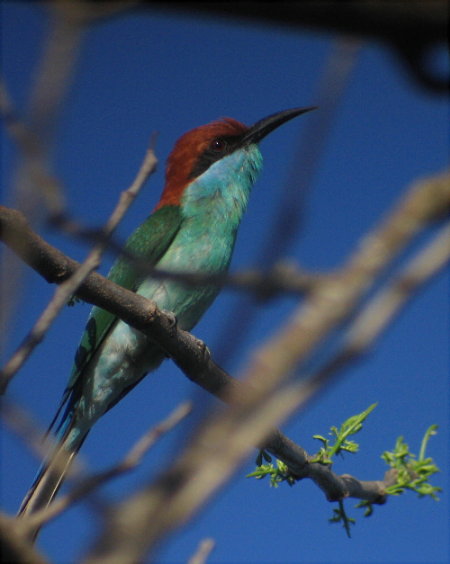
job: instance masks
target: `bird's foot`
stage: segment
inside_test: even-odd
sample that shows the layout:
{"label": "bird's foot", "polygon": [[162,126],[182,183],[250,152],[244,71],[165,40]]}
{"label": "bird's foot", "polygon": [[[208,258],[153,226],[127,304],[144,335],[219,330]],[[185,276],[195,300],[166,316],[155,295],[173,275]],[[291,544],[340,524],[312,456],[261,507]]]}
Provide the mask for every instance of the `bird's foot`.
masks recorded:
{"label": "bird's foot", "polygon": [[171,311],[162,309],[161,312],[164,316],[168,323],[170,329],[175,329],[177,326],[178,321],[176,315]]}
{"label": "bird's foot", "polygon": [[211,356],[211,354],[210,350],[206,344],[201,340],[192,335],[191,335],[193,342],[194,346],[199,350],[199,354],[201,355],[204,360],[209,360]]}

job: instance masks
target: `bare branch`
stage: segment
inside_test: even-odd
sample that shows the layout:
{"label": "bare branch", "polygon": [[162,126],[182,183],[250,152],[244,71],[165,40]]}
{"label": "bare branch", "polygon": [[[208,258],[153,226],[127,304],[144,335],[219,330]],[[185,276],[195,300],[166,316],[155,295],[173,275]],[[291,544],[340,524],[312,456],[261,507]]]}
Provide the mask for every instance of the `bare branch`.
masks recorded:
{"label": "bare branch", "polygon": [[[191,445],[179,458],[172,467],[153,484],[118,506],[107,521],[108,532],[103,535],[87,562],[135,562],[171,530],[191,516],[229,477],[255,444],[262,445],[288,464],[291,471],[298,478],[308,477],[324,490],[328,499],[335,500],[350,496],[361,497],[375,503],[383,503],[385,489],[392,478],[389,474],[382,480],[364,482],[347,475],[338,477],[330,468],[318,463],[310,463],[306,452],[272,429],[316,392],[323,377],[319,372],[304,383],[294,383],[275,391],[293,365],[314,348],[318,340],[349,317],[374,279],[428,223],[444,217],[448,212],[450,201],[450,185],[447,175],[417,184],[381,225],[365,238],[344,269],[315,287],[304,305],[288,326],[296,332],[297,342],[289,341],[278,357],[266,356],[283,343],[286,334],[284,330],[256,358],[245,375],[246,381],[240,382],[233,379],[212,362],[204,346],[187,333],[176,328],[171,317],[162,314],[154,304],[109,282],[96,274],[91,274],[80,287],[78,295],[114,313],[155,340],[174,360],[191,379],[212,393],[231,403],[231,407],[206,423]],[[44,261],[42,255],[24,255],[30,264],[49,279],[60,280],[62,270],[65,275],[75,268],[74,263],[50,247],[22,224],[19,231],[41,249],[48,249]],[[307,328],[313,333],[306,349],[302,337]],[[7,210],[0,218],[7,222],[18,213]],[[125,522],[127,531],[133,534],[123,536]],[[269,363],[256,362],[269,357]],[[342,299],[344,306],[335,309]],[[437,269],[428,268],[430,275]]]}
{"label": "bare branch", "polygon": [[215,546],[215,541],[211,538],[206,538],[201,541],[195,554],[192,555],[187,564],[205,564],[209,556],[213,550]]}
{"label": "bare branch", "polygon": [[[255,401],[255,393],[243,397],[239,405],[232,405],[204,421],[193,440],[175,461],[154,483],[144,487],[114,507],[106,518],[101,536],[84,562],[90,564],[124,564],[142,561],[149,550],[156,548],[163,538],[189,519],[230,477],[238,465],[242,463],[251,448],[266,436],[271,426],[279,422],[286,414],[279,408],[288,402],[288,409],[292,405],[290,389],[285,389],[269,394]],[[315,463],[306,465],[304,475],[314,480],[327,494],[327,499],[334,500],[357,495],[374,503],[383,503],[385,499],[385,489],[390,482],[379,481],[363,482],[349,476],[338,477],[328,467]]]}
{"label": "bare branch", "polygon": [[136,468],[141,462],[143,458],[159,439],[170,431],[184,419],[191,411],[191,404],[187,401],[176,408],[165,420],[154,426],[134,444],[122,461],[108,469],[91,476],[83,477],[78,467],[78,472],[71,472],[71,478],[75,480],[75,484],[69,493],[56,499],[47,507],[25,516],[20,519],[20,526],[25,535],[32,531],[40,528],[46,523],[53,519],[69,508],[75,503],[91,494],[106,483]]}
{"label": "bare branch", "polygon": [[375,295],[353,321],[346,337],[346,349],[355,353],[362,351],[372,345],[405,303],[409,299],[417,292],[418,288],[430,279],[440,270],[445,267],[450,259],[450,221],[440,229],[435,239],[415,256],[400,273]]}
{"label": "bare branch", "polygon": [[[288,175],[281,187],[281,195],[276,214],[265,235],[265,241],[261,245],[255,262],[259,270],[266,270],[268,265],[276,264],[289,248],[290,244],[298,238],[303,225],[306,206],[313,181],[320,167],[321,159],[332,130],[332,126],[345,93],[359,54],[359,41],[340,38],[334,45],[333,49],[327,59],[316,93],[313,97],[321,111],[314,112],[304,125],[303,134],[299,137]],[[219,337],[222,346],[218,354],[219,363],[232,357],[243,338],[249,331],[257,310],[255,301],[250,303],[246,296],[242,296],[228,315]],[[246,314],[241,320],[237,326],[235,320],[245,308]],[[233,340],[226,338],[231,332],[234,336]]]}
{"label": "bare branch", "polygon": [[337,273],[322,280],[279,333],[257,351],[245,374],[250,382],[257,382],[259,386],[275,387],[303,363],[325,336],[342,324],[356,308],[360,300],[373,284],[376,279],[421,230],[431,223],[446,217],[450,209],[450,174],[446,174],[416,183],[387,216],[385,220],[362,239],[354,253]]}
{"label": "bare branch", "polygon": [[398,275],[374,296],[355,317],[345,335],[340,350],[323,366],[307,378],[303,378],[301,383],[293,385],[290,389],[290,401],[294,404],[304,406],[334,378],[353,362],[362,357],[382,334],[387,328],[394,316],[399,314],[406,302],[414,296],[415,292],[449,263],[450,259],[450,222],[443,226],[438,234],[432,242],[414,256]]}
{"label": "bare branch", "polygon": [[[0,111],[11,136],[18,146],[20,159],[12,192],[18,204],[16,204],[32,223],[41,218],[45,209],[51,217],[59,217],[63,215],[66,207],[64,187],[53,172],[50,162],[50,155],[61,110],[71,86],[82,42],[84,27],[99,18],[115,14],[134,5],[134,2],[123,0],[115,3],[107,2],[100,6],[84,2],[52,1],[45,6],[49,11],[49,31],[46,35],[42,53],[35,70],[35,79],[31,92],[27,111],[24,117],[19,116],[9,96],[4,81],[0,82]],[[21,265],[11,260],[11,255],[5,255],[0,283],[3,289],[1,296],[0,319],[0,336],[7,335],[7,325],[16,305],[22,278]],[[51,317],[57,308],[52,306],[45,316]]]}
{"label": "bare branch", "polygon": [[16,521],[0,513],[0,554],[3,563],[26,564],[50,564],[48,560],[42,555],[37,550],[28,540],[23,537],[17,529],[17,525]]}
{"label": "bare branch", "polygon": [[[369,41],[382,41],[401,61],[415,83],[435,94],[447,94],[449,85],[448,75],[437,75],[431,64],[433,49],[447,42],[448,32],[446,25],[448,18],[448,3],[444,0],[435,0],[408,2],[391,2],[384,0],[376,0],[344,3],[335,1],[319,2],[311,0],[300,2],[284,2],[283,4],[246,2],[183,2],[159,3],[165,10],[170,9],[186,12],[201,11],[227,18],[234,18],[240,21],[247,20],[253,23],[258,21],[274,25],[283,25],[290,28],[313,28],[328,34],[332,32],[341,36],[363,38]],[[153,10],[155,6],[154,0],[144,0],[144,4]]]}
{"label": "bare branch", "polygon": [[[319,388],[320,376],[305,383],[295,384],[276,390],[291,368],[290,362],[300,353],[299,359],[307,352],[299,338],[296,347],[290,340],[287,355],[292,355],[287,366],[281,353],[276,357],[269,355],[271,374],[266,364],[254,361],[245,375],[248,383],[254,384],[243,389],[236,382],[228,397],[232,407],[205,423],[189,447],[180,456],[173,466],[153,484],[138,492],[117,506],[106,521],[104,530],[86,561],[90,564],[135,562],[139,560],[165,536],[191,516],[225,482],[255,444],[264,444],[272,428],[305,402]],[[446,176],[417,184],[381,225],[368,236],[334,280],[324,282],[325,288],[318,286],[302,309],[303,316],[296,315],[297,327],[288,324],[291,330],[305,329],[305,317],[314,333],[309,350],[313,350],[317,340],[348,317],[373,280],[414,236],[430,222],[442,217],[447,212],[450,202],[450,184]],[[365,482],[348,475],[336,476],[328,466],[306,462],[297,477],[309,477],[324,491],[329,500],[339,500],[351,496],[360,497],[375,503],[384,503],[385,490],[395,477],[388,472],[383,480]],[[334,314],[334,306],[339,298],[344,300],[345,308]],[[279,335],[273,341],[278,345]],[[267,347],[270,353],[273,342]]]}
{"label": "bare branch", "polygon": [[3,370],[3,377],[6,385],[20,368],[35,348],[43,339],[51,324],[86,277],[98,267],[101,256],[105,248],[108,238],[113,232],[123,217],[150,174],[155,170],[157,161],[152,149],[149,149],[135,179],[129,188],[122,193],[118,204],[107,222],[103,231],[104,239],[93,248],[86,259],[73,273],[70,277],[59,286],[51,300],[32,329],[12,357]]}

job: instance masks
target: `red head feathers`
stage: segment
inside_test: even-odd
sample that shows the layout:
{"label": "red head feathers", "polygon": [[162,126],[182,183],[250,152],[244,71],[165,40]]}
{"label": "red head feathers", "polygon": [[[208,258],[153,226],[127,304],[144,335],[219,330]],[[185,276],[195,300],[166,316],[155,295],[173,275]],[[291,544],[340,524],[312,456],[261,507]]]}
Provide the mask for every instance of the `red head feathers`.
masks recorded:
{"label": "red head feathers", "polygon": [[198,160],[204,152],[211,148],[213,143],[223,137],[230,137],[241,136],[247,132],[249,128],[237,120],[230,118],[224,118],[205,125],[192,129],[179,138],[167,160],[166,173],[166,180],[165,187],[162,194],[161,199],[156,208],[157,209],[167,205],[179,205],[181,197],[186,186],[193,180],[191,174]]}

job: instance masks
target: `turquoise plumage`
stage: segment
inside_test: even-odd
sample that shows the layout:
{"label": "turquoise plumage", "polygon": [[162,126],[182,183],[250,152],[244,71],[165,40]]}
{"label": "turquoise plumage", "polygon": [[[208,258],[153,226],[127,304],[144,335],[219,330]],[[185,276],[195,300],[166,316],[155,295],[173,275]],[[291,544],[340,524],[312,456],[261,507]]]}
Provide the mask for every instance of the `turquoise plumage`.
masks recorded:
{"label": "turquoise plumage", "polygon": [[[192,130],[178,140],[168,160],[166,174],[166,184],[160,201],[154,212],[127,240],[126,249],[149,266],[168,271],[218,273],[226,271],[230,262],[239,225],[246,208],[252,187],[262,167],[262,157],[257,143],[271,131],[286,121],[312,108],[281,111],[258,122],[249,128],[233,119],[223,119]],[[93,307],[75,357],[74,366],[60,408],[62,415],[56,429],[58,444],[43,465],[21,507],[20,513],[26,515],[48,505],[56,494],[64,479],[73,457],[79,449],[95,422],[120,400],[149,372],[157,368],[164,358],[162,350],[144,335],[107,311]],[[127,260],[119,258],[108,274],[109,279],[126,288],[156,302],[159,308],[173,312],[180,328],[191,331],[218,294],[218,288],[211,285],[190,286],[174,280],[147,277]],[[66,453],[63,465],[58,458],[58,452]]]}

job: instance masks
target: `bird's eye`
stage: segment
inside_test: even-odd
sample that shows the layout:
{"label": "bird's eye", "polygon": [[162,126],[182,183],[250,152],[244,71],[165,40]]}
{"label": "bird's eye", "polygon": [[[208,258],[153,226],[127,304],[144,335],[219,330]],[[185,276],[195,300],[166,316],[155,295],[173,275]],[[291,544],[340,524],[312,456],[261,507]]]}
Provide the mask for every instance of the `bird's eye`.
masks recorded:
{"label": "bird's eye", "polygon": [[227,145],[226,141],[222,138],[215,138],[211,143],[210,148],[215,152],[220,152],[224,151]]}

